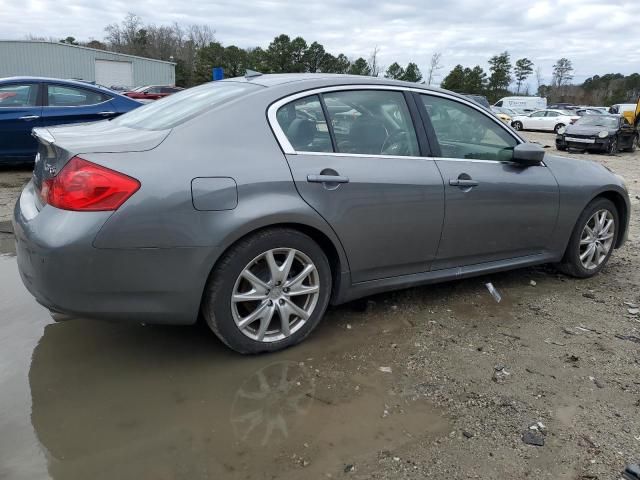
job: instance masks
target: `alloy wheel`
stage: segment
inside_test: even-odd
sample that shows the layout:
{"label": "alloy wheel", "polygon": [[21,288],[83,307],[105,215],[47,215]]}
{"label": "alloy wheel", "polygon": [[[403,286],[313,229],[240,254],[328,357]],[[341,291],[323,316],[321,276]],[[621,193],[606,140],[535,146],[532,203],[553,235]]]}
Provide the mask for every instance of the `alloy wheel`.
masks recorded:
{"label": "alloy wheel", "polygon": [[592,270],[598,267],[607,257],[612,247],[615,235],[615,231],[616,227],[613,215],[609,210],[603,209],[595,212],[586,223],[581,234],[579,251],[580,261],[583,267],[588,270]]}
{"label": "alloy wheel", "polygon": [[258,255],[242,270],[234,285],[231,301],[231,309],[234,322],[242,333],[253,340],[261,342],[273,342],[285,339],[303,327],[312,314],[318,302],[320,291],[320,278],[316,267],[311,259],[301,251],[291,248],[275,248]]}

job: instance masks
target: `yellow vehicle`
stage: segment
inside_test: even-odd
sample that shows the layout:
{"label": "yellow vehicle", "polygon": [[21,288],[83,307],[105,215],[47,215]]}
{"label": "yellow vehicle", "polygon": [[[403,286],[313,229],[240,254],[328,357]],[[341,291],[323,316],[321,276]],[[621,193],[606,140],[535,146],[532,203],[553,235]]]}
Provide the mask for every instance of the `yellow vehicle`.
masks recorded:
{"label": "yellow vehicle", "polygon": [[625,117],[628,121],[638,129],[640,128],[640,97],[636,103],[637,104],[628,103],[630,104],[617,104],[613,105],[610,109],[610,113],[616,113],[620,114]]}
{"label": "yellow vehicle", "polygon": [[508,125],[511,125],[512,117],[518,114],[518,113],[511,109],[504,107],[499,107],[491,106],[491,110],[494,114],[496,116],[502,121]]}

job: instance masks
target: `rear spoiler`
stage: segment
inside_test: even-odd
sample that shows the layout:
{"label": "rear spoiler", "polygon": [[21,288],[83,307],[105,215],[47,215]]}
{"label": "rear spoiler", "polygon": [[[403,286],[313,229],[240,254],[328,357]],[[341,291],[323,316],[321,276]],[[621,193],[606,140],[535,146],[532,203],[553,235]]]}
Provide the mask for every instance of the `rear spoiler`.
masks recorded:
{"label": "rear spoiler", "polygon": [[48,129],[39,127],[32,129],[32,136],[46,145],[50,145],[54,143],[55,139]]}

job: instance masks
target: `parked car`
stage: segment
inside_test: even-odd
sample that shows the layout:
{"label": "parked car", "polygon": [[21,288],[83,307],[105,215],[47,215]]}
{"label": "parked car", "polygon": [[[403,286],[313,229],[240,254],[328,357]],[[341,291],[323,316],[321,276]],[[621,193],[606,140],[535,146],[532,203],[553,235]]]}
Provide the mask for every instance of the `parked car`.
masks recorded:
{"label": "parked car", "polygon": [[34,127],[43,127],[69,123],[85,122],[112,118],[141,106],[140,103],[104,88],[87,84],[82,82],[36,77],[14,77],[0,79],[0,165],[33,162],[37,149],[37,142],[30,133]]}
{"label": "parked car", "polygon": [[149,86],[143,86],[124,93],[128,97],[140,100],[156,100],[165,97],[183,90],[182,88],[173,86],[163,85],[151,85]]}
{"label": "parked car", "polygon": [[513,118],[511,124],[514,129],[519,130],[529,130],[552,131],[556,132],[561,128],[574,122],[581,117],[562,110],[540,110],[526,115],[520,115]]}
{"label": "parked car", "polygon": [[574,110],[578,108],[577,106],[572,103],[554,103],[556,104],[549,105],[548,104],[547,109],[563,110]]}
{"label": "parked car", "polygon": [[620,150],[635,151],[638,138],[638,133],[625,117],[618,115],[588,115],[582,117],[573,124],[558,130],[556,140],[556,148],[561,151],[569,149],[588,150],[594,150],[613,154]]}
{"label": "parked car", "polygon": [[511,109],[504,107],[499,107],[491,106],[490,108],[493,113],[502,121],[507,124],[510,125],[513,117],[519,114]]}
{"label": "parked car", "polygon": [[546,98],[530,96],[513,96],[509,97],[504,97],[493,105],[497,107],[503,107],[521,110],[525,112],[529,112],[537,110],[546,109],[547,107],[547,102]]}
{"label": "parked car", "polygon": [[[34,130],[41,144],[33,176],[22,192],[13,217],[19,271],[26,287],[43,305],[62,313],[135,322],[193,324],[201,314],[213,331],[230,347],[244,354],[277,350],[299,343],[316,327],[329,303],[338,304],[379,292],[544,263],[558,264],[563,272],[578,277],[592,277],[605,266],[613,250],[625,242],[631,206],[623,180],[600,164],[555,156],[524,140],[491,113],[466,97],[414,83],[367,77],[318,74],[283,74],[231,79],[200,85],[107,122]],[[338,130],[334,128],[334,117],[351,111]]]}
{"label": "parked car", "polygon": [[607,113],[605,110],[603,113],[603,111],[597,108],[585,107],[579,107],[570,113],[574,113],[579,116],[590,115],[602,115]]}

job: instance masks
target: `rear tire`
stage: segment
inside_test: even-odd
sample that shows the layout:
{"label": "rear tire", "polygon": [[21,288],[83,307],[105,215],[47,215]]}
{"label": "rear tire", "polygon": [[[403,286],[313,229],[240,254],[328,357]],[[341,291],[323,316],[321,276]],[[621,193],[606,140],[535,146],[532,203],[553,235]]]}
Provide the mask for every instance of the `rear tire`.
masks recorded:
{"label": "rear tire", "polygon": [[558,151],[567,151],[567,147],[565,146],[558,146],[556,147]]}
{"label": "rear tire", "polygon": [[[613,202],[605,198],[597,198],[587,206],[578,219],[571,236],[564,256],[561,263],[556,266],[562,273],[579,278],[589,278],[599,273],[607,263],[613,251],[618,233],[619,219],[617,210]],[[605,227],[611,219],[613,224],[605,231],[603,226],[598,227],[598,219],[603,217],[594,218],[598,215],[605,215]],[[593,245],[594,252],[591,265],[589,263],[590,249]],[[592,230],[593,235],[588,234],[587,225]]]}
{"label": "rear tire", "polygon": [[516,121],[512,123],[512,127],[516,130],[519,131],[523,129],[523,125],[520,121]]}
{"label": "rear tire", "polygon": [[557,124],[554,128],[554,132],[557,134],[560,128],[561,128],[565,127],[565,125],[561,123]]}
{"label": "rear tire", "polygon": [[237,242],[220,259],[211,275],[204,292],[202,307],[203,316],[212,331],[228,346],[239,353],[250,354],[284,349],[303,341],[319,323],[328,305],[332,286],[331,270],[326,256],[321,248],[308,236],[296,230],[283,228],[272,228],[255,233]]}
{"label": "rear tire", "polygon": [[632,140],[632,141],[629,147],[625,149],[625,151],[630,152],[635,152],[637,145],[639,136],[636,134]]}

